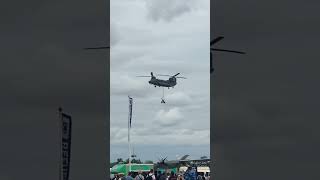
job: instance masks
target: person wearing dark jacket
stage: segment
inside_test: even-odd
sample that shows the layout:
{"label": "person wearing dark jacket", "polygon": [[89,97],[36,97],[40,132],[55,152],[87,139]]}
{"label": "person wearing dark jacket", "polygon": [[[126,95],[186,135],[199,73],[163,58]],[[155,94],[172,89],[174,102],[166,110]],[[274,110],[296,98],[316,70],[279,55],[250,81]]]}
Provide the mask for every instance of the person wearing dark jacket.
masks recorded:
{"label": "person wearing dark jacket", "polygon": [[164,172],[162,173],[161,174],[159,178],[159,180],[167,180],[167,177],[165,173]]}
{"label": "person wearing dark jacket", "polygon": [[177,176],[175,175],[173,171],[172,171],[170,176],[169,176],[168,180],[177,180]]}

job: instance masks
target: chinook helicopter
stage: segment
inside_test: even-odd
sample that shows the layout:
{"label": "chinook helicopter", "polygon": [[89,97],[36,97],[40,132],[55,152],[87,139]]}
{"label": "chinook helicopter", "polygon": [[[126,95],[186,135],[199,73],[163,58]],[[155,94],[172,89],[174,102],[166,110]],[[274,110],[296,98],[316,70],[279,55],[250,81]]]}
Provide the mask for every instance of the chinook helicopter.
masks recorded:
{"label": "chinook helicopter", "polygon": [[[187,79],[184,77],[179,77],[177,76],[181,73],[178,73],[172,76],[173,75],[156,75],[159,76],[169,76],[169,78],[168,80],[158,79],[154,76],[153,72],[151,72],[151,76],[135,76],[138,77],[151,77],[151,79],[147,82],[150,84],[155,86],[153,87],[164,87],[162,88],[167,87],[169,89],[170,87],[175,88],[173,87],[177,85],[177,78]],[[161,103],[165,103],[164,98],[164,88],[163,91],[163,95],[161,99]]]}
{"label": "chinook helicopter", "polygon": [[174,87],[177,83],[176,79],[179,78],[187,79],[184,77],[176,77],[181,73],[178,73],[172,76],[168,75],[156,75],[159,76],[167,76],[171,77],[167,80],[157,79],[153,74],[153,72],[151,72],[151,76],[136,76],[139,77],[151,77],[151,80],[150,78],[149,84],[155,85],[153,86],[155,87],[159,86],[160,87],[168,87],[169,90],[170,87],[174,88]]}

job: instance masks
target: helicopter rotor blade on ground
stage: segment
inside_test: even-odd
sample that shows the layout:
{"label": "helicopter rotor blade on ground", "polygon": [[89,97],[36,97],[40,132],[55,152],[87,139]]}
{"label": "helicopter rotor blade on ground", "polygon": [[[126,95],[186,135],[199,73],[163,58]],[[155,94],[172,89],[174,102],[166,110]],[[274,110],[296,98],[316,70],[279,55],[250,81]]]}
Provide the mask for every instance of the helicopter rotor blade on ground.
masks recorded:
{"label": "helicopter rotor blade on ground", "polygon": [[223,49],[211,48],[212,51],[218,51],[229,52],[241,54],[245,54],[245,52],[238,51],[230,50]]}
{"label": "helicopter rotor blade on ground", "polygon": [[175,77],[177,78],[188,79],[185,77]]}
{"label": "helicopter rotor blade on ground", "polygon": [[220,36],[216,38],[210,42],[210,46],[218,42],[219,41],[220,41],[225,37]]}
{"label": "helicopter rotor blade on ground", "polygon": [[135,76],[138,77],[152,77],[150,76]]}

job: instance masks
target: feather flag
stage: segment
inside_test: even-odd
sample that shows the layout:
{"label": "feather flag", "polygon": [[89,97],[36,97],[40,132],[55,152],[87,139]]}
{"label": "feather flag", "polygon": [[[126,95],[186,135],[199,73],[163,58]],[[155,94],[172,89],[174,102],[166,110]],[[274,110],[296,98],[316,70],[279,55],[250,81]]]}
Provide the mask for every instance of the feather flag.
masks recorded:
{"label": "feather flag", "polygon": [[132,108],[133,100],[130,96],[129,98],[129,127],[131,128],[132,112]]}
{"label": "feather flag", "polygon": [[71,147],[71,135],[72,123],[71,116],[66,114],[62,112],[62,109],[60,109],[61,125],[62,130],[61,133],[61,152],[60,157],[61,155],[60,168],[60,179],[64,180],[68,180],[69,178],[70,165]]}

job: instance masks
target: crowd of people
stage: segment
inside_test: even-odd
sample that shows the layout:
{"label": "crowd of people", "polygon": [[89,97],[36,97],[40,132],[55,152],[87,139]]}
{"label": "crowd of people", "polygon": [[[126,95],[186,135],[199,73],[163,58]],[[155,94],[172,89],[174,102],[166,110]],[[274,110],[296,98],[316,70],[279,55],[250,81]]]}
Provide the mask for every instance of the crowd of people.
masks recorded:
{"label": "crowd of people", "polygon": [[148,173],[140,171],[136,172],[129,172],[127,176],[124,176],[124,174],[118,174],[113,178],[110,179],[113,180],[210,180],[210,176],[207,174],[201,173],[197,173],[196,170],[195,170],[190,167],[183,173],[181,172],[176,174],[172,171],[173,172],[169,173],[158,171],[154,172],[152,168]]}

